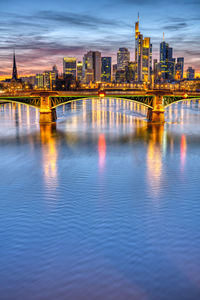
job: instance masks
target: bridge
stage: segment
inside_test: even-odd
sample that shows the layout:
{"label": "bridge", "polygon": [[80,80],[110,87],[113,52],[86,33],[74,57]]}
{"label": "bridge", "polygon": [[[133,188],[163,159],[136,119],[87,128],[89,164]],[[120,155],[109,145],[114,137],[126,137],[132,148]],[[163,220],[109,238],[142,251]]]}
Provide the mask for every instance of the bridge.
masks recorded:
{"label": "bridge", "polygon": [[167,90],[157,90],[129,91],[120,90],[114,91],[106,91],[106,95],[104,91],[89,91],[85,90],[83,91],[60,92],[54,91],[41,91],[23,92],[15,94],[0,94],[0,101],[6,102],[17,103],[39,108],[40,112],[40,123],[51,123],[56,121],[56,107],[74,101],[91,98],[99,98],[103,97],[127,100],[136,102],[141,104],[148,108],[147,114],[147,118],[150,122],[157,123],[164,123],[165,120],[164,117],[165,108],[174,103],[182,101],[200,100],[200,92],[188,92],[187,94],[183,92],[178,92]]}

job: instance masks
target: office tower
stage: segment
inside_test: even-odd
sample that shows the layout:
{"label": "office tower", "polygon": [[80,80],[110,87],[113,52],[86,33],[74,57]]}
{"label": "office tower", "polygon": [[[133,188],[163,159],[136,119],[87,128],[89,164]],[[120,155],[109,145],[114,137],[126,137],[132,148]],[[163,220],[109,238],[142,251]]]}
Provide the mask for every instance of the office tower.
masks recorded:
{"label": "office tower", "polygon": [[179,57],[178,59],[177,57],[177,62],[175,66],[175,74],[176,80],[181,80],[183,79],[184,67],[184,57]]}
{"label": "office tower", "polygon": [[58,77],[58,70],[56,65],[54,65],[52,69],[52,73],[55,79],[55,81]]}
{"label": "office tower", "polygon": [[117,64],[113,64],[112,71],[112,81],[115,82],[117,69]]}
{"label": "office tower", "polygon": [[126,81],[126,70],[117,70],[115,76],[115,82],[118,83],[125,83]]}
{"label": "office tower", "polygon": [[93,61],[94,77],[94,82],[101,82],[101,53],[97,51],[93,52]]}
{"label": "office tower", "polygon": [[188,67],[187,72],[187,79],[189,80],[193,80],[195,77],[195,71],[192,67]]}
{"label": "office tower", "polygon": [[143,38],[143,35],[140,33],[139,28],[139,17],[138,20],[135,24],[135,60],[137,65],[136,76],[136,81],[140,82],[141,81],[147,82],[150,81],[151,72],[152,64],[152,45],[150,42],[150,38],[148,37]]}
{"label": "office tower", "polygon": [[77,79],[81,82],[83,79],[83,62],[82,61],[78,61],[77,66]]}
{"label": "office tower", "polygon": [[[167,43],[163,40],[163,41],[160,45],[160,64],[161,78],[165,81],[170,81],[174,79],[175,73],[175,59],[173,59],[173,49],[169,47],[169,44]],[[163,38],[164,40],[164,35]]]}
{"label": "office tower", "polygon": [[44,71],[43,74],[43,80],[44,88],[46,89],[50,89],[51,85],[50,75],[50,71]]}
{"label": "office tower", "polygon": [[120,70],[125,70],[125,68],[128,64],[130,60],[130,53],[128,49],[126,48],[119,48],[118,52],[117,53],[117,70],[122,71]]}
{"label": "office tower", "polygon": [[107,83],[111,82],[111,72],[112,62],[112,58],[110,57],[102,57],[101,60],[101,82],[109,82]]}
{"label": "office tower", "polygon": [[72,75],[75,80],[77,76],[77,59],[74,57],[64,57],[63,60],[63,75],[65,79],[67,75]]}
{"label": "office tower", "polygon": [[88,52],[88,53],[84,55],[83,60],[83,78],[85,83],[89,83],[94,81],[94,77],[93,64],[93,58],[92,51]]}
{"label": "office tower", "polygon": [[84,55],[83,62],[83,72],[84,80],[86,83],[93,82],[100,82],[101,80],[101,53],[97,51],[89,51],[88,53]]}
{"label": "office tower", "polygon": [[12,80],[17,81],[18,79],[17,68],[16,64],[15,51],[13,54],[13,65],[12,76]]}
{"label": "office tower", "polygon": [[154,79],[155,81],[159,81],[161,79],[161,75],[160,64],[157,59],[154,59],[153,64],[153,71]]}
{"label": "office tower", "polygon": [[56,82],[58,78],[58,71],[56,66],[54,65],[51,71],[44,71],[44,72],[40,74],[36,74],[36,85],[38,89],[42,89],[43,88],[49,90],[53,90],[56,86]]}
{"label": "office tower", "polygon": [[153,47],[151,43],[150,46],[150,75],[154,74],[153,73],[153,69],[152,64],[153,61],[152,60],[152,55]]}
{"label": "office tower", "polygon": [[127,67],[126,65],[126,81],[127,83],[131,83],[135,81],[135,77],[137,68],[137,66],[136,62],[130,62],[129,62]]}
{"label": "office tower", "polygon": [[36,74],[36,85],[38,89],[42,89],[44,86],[44,81],[43,74]]}

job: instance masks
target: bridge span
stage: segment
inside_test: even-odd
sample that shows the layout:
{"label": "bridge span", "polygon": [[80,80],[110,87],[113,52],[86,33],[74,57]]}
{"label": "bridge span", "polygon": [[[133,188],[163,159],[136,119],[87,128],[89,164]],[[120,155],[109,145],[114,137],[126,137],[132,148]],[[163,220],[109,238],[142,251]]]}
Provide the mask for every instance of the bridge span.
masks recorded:
{"label": "bridge span", "polygon": [[23,104],[37,108],[39,108],[40,112],[40,123],[51,123],[56,121],[56,107],[73,101],[90,98],[99,98],[103,97],[127,100],[136,102],[148,107],[147,118],[150,122],[159,123],[164,123],[165,120],[164,117],[165,108],[172,104],[176,102],[183,101],[200,100],[200,92],[187,92],[187,94],[184,92],[179,92],[167,90],[156,90],[128,91],[120,90],[114,91],[106,91],[106,93],[103,91],[88,91],[69,91],[65,92],[55,91],[38,91],[24,92],[13,94],[0,94],[0,101],[18,103]]}

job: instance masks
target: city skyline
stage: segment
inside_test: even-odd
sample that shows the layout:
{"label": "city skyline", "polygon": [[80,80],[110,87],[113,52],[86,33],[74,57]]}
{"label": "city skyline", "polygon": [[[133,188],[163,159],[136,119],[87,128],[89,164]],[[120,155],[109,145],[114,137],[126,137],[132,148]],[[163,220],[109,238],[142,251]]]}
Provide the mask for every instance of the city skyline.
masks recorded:
{"label": "city skyline", "polygon": [[[134,32],[134,25],[137,18],[138,11],[140,11],[140,22],[141,30],[145,36],[149,36],[153,45],[153,58],[159,58],[159,47],[162,40],[163,30],[165,33],[165,39],[174,50],[174,57],[185,57],[185,70],[190,66],[196,68],[196,73],[200,73],[200,53],[199,55],[200,41],[196,38],[199,35],[197,7],[200,5],[196,2],[186,2],[182,6],[180,1],[176,4],[169,2],[165,10],[165,5],[157,3],[155,7],[148,1],[140,1],[140,5],[135,1],[125,1],[124,3],[117,1],[114,6],[111,1],[98,3],[88,6],[90,1],[84,2],[84,5],[77,1],[72,4],[67,4],[62,1],[58,1],[56,5],[49,1],[43,1],[39,9],[39,2],[37,1],[28,4],[21,0],[14,3],[12,0],[9,5],[5,1],[1,1],[2,10],[0,14],[1,18],[0,66],[0,78],[5,77],[10,77],[12,68],[12,61],[13,47],[16,51],[18,69],[20,76],[33,74],[47,70],[55,63],[58,67],[60,73],[62,69],[62,59],[66,56],[76,56],[78,60],[82,60],[83,55],[91,50],[102,52],[102,56],[111,56],[114,64],[116,62],[117,54],[117,50],[121,47],[129,48],[131,60],[134,60],[134,51],[135,47]],[[176,17],[177,9],[180,17]]]}

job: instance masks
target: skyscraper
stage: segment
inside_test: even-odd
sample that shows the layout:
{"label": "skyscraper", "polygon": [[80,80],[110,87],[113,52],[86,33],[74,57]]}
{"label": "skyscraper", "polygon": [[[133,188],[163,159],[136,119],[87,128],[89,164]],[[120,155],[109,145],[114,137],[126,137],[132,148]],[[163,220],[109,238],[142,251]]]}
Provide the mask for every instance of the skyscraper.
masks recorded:
{"label": "skyscraper", "polygon": [[143,38],[143,35],[140,33],[139,28],[139,18],[138,16],[138,20],[135,24],[135,61],[137,65],[136,66],[137,70],[136,71],[136,81],[142,81],[146,82],[150,81],[151,72],[152,66],[152,45],[150,42],[150,38],[148,37]]}
{"label": "skyscraper", "polygon": [[101,60],[101,81],[104,82],[111,82],[111,74],[112,58],[110,57],[102,57]]}
{"label": "skyscraper", "polygon": [[128,64],[130,60],[130,53],[128,49],[126,48],[119,48],[118,52],[117,53],[117,69],[118,71],[122,71],[125,70],[125,69]]}
{"label": "skyscraper", "polygon": [[[162,44],[161,42],[160,45],[160,66],[161,76],[164,81],[170,81],[174,79],[175,71],[175,60],[173,57],[173,49],[168,46],[170,45],[163,40]],[[164,40],[164,35],[163,38]]]}
{"label": "skyscraper", "polygon": [[77,76],[77,59],[74,57],[64,57],[63,60],[63,76],[66,77],[66,75],[72,75],[75,80]]}
{"label": "skyscraper", "polygon": [[12,80],[17,81],[18,79],[17,68],[16,63],[15,52],[14,50],[13,57],[13,67],[12,76]]}
{"label": "skyscraper", "polygon": [[94,77],[94,82],[101,82],[101,53],[97,51],[93,52],[93,61]]}
{"label": "skyscraper", "polygon": [[82,61],[78,61],[77,66],[77,79],[80,81],[82,81],[83,77],[83,62]]}
{"label": "skyscraper", "polygon": [[136,67],[136,63],[134,62],[129,62],[127,67],[126,68],[126,81],[127,83],[131,83],[135,81]]}
{"label": "skyscraper", "polygon": [[183,79],[184,67],[184,57],[179,57],[178,59],[177,57],[177,62],[175,68],[176,79],[179,80]]}
{"label": "skyscraper", "polygon": [[100,82],[101,80],[101,53],[97,51],[89,51],[88,53],[84,55],[83,60],[83,74],[84,80],[86,83],[93,82]]}
{"label": "skyscraper", "polygon": [[195,71],[192,67],[188,67],[187,72],[187,79],[189,80],[193,80],[195,77]]}

